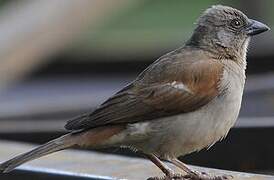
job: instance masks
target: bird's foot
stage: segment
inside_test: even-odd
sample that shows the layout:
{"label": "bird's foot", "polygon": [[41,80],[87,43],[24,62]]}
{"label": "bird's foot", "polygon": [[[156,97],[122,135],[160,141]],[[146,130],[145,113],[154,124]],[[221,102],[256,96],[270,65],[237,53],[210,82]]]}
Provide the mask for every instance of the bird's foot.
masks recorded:
{"label": "bird's foot", "polygon": [[185,175],[183,178],[186,180],[229,180],[233,178],[233,176],[231,175],[211,175],[207,173],[203,172],[199,172],[195,171],[193,173]]}
{"label": "bird's foot", "polygon": [[162,177],[151,177],[146,180],[185,180],[184,175],[180,174],[169,174],[171,175],[166,175]]}
{"label": "bird's foot", "polygon": [[174,174],[168,175],[161,177],[151,177],[146,180],[230,180],[234,177],[231,175],[218,175],[220,176],[215,175],[211,175],[207,173],[203,172],[198,172],[194,171],[193,173],[186,175],[178,174]]}

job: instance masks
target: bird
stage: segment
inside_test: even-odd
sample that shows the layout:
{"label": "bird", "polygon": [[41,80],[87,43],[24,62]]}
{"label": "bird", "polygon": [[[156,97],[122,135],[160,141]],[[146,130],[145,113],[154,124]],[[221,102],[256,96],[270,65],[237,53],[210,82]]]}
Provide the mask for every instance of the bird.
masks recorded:
{"label": "bird", "polygon": [[165,179],[174,179],[183,174],[174,172],[165,162],[171,163],[186,173],[189,179],[213,180],[224,179],[226,177],[206,174],[195,171],[178,159],[178,157],[210,147],[217,142],[225,138],[231,128],[236,122],[240,109],[246,76],[245,72],[247,63],[246,56],[251,37],[269,30],[268,26],[258,21],[249,18],[241,11],[231,7],[222,5],[213,5],[204,11],[197,20],[193,33],[183,45],[172,51],[160,57],[139,74],[133,81],[109,98],[93,111],[83,114],[68,121],[65,127],[68,131],[65,135],[44,144],[30,151],[20,155],[0,164],[0,172],[5,173],[9,172],[21,164],[61,150],[73,147],[88,147],[96,149],[111,147],[125,147],[142,154],[156,165],[163,173]]}

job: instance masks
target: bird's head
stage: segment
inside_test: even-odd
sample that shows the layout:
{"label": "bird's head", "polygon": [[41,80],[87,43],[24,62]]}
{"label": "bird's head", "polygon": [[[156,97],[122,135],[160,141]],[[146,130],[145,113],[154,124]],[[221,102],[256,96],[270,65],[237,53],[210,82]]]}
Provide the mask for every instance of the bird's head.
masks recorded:
{"label": "bird's head", "polygon": [[225,49],[232,53],[245,54],[248,44],[249,40],[251,36],[256,35],[269,30],[269,27],[264,24],[254,20],[248,18],[245,14],[238,10],[227,6],[215,5],[205,11],[198,20],[196,29],[195,29],[191,39],[189,40],[188,44],[191,44],[199,46],[208,46],[215,49],[216,48],[223,51]]}

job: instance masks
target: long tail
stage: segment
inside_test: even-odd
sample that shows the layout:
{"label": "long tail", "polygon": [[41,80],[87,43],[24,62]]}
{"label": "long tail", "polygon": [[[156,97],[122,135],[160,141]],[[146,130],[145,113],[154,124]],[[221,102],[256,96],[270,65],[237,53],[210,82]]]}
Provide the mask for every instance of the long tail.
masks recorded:
{"label": "long tail", "polygon": [[[1,164],[0,165],[0,173],[5,173],[9,172],[18,166],[24,163],[41,157],[55,152],[75,146],[86,147],[86,146],[91,147],[100,148],[98,147],[106,146],[107,143],[109,138],[125,129],[124,125],[116,125],[118,126],[113,126],[99,127],[91,130],[85,131],[81,131],[67,134],[51,141],[40,146],[30,151],[23,154],[17,156]],[[114,141],[110,141],[110,144],[116,143]]]}
{"label": "long tail", "polygon": [[24,163],[38,158],[49,154],[55,152],[71,147],[75,145],[76,145],[76,140],[73,136],[75,135],[73,134],[67,134],[65,135],[60,137],[42,145],[30,151],[23,154],[17,156],[1,164],[0,165],[0,173],[5,173],[9,172],[18,166]]}

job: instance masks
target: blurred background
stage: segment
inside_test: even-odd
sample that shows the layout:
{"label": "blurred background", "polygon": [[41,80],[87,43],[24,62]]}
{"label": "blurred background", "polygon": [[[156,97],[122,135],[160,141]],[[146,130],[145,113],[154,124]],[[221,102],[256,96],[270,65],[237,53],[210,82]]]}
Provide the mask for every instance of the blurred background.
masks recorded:
{"label": "blurred background", "polygon": [[[120,0],[23,0],[0,0],[0,139],[34,143],[42,143],[65,133],[64,126],[66,120],[79,114],[93,109],[118,90],[129,82],[148,65],[165,53],[183,44],[191,34],[196,18],[208,7],[215,4],[229,5],[240,9],[250,17],[263,22],[274,29],[274,0],[251,0],[247,1],[241,0],[208,0],[198,1],[176,0],[140,0],[136,1]],[[271,31],[252,38],[248,56],[247,82],[239,120],[226,139],[214,146],[208,151],[193,154],[183,158],[185,162],[196,165],[242,171],[274,174],[274,145],[273,141],[274,133],[274,35]],[[125,150],[108,149],[103,152],[133,156],[137,155]]]}

